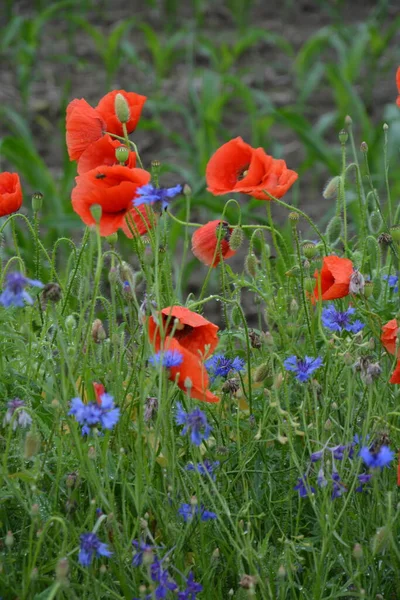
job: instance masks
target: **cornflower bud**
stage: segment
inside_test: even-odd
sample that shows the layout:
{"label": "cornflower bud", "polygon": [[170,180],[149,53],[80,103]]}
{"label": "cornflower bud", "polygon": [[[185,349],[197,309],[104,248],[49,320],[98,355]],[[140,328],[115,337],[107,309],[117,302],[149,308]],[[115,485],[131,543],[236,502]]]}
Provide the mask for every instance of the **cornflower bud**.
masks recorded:
{"label": "cornflower bud", "polygon": [[244,589],[249,589],[254,588],[254,587],[257,583],[257,577],[255,576],[244,574],[246,575],[243,575],[239,583],[240,587]]}
{"label": "cornflower bud", "polygon": [[130,111],[129,106],[124,96],[119,92],[115,97],[115,104],[114,104],[116,116],[121,123],[127,123],[130,118]]}
{"label": "cornflower bud", "polygon": [[366,142],[364,141],[363,141],[360,146],[360,148],[361,152],[366,153],[368,152],[368,146]]}
{"label": "cornflower bud", "polygon": [[237,392],[240,388],[240,383],[238,379],[234,378],[230,378],[225,381],[222,387],[222,391],[226,393],[230,393],[232,395]]}
{"label": "cornflower bud", "polygon": [[38,212],[42,208],[43,198],[43,194],[40,192],[34,192],[32,195],[32,209],[34,213]]}

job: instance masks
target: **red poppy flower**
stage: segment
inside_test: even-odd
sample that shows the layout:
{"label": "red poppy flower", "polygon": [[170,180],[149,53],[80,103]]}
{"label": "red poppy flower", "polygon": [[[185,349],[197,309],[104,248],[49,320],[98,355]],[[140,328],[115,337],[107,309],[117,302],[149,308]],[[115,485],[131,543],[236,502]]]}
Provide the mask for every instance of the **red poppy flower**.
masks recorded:
{"label": "red poppy flower", "polygon": [[19,175],[15,173],[4,172],[0,174],[0,217],[6,216],[18,211],[22,204],[23,197],[22,194],[22,190]]}
{"label": "red poppy flower", "polygon": [[394,355],[396,351],[397,334],[399,330],[399,327],[396,319],[392,319],[381,328],[383,332],[381,337],[381,341],[384,346],[389,353]]}
{"label": "red poppy flower", "polygon": [[106,123],[99,112],[91,106],[83,99],[75,99],[68,104],[66,112],[66,140],[68,152],[70,160],[78,160],[84,151],[93,143],[100,139],[103,135],[106,129]]}
{"label": "red poppy flower", "polygon": [[[163,319],[164,333],[169,336],[174,328],[173,340],[174,338],[180,345],[196,356],[202,355],[204,359],[213,353],[218,344],[217,332],[219,327],[215,325],[197,313],[191,311],[187,308],[178,306],[172,306],[163,309],[159,315]],[[160,349],[162,340],[159,326],[151,315],[148,322],[148,329],[150,341],[158,352]],[[174,323],[175,319],[178,319],[178,325]]]}
{"label": "red poppy flower", "polygon": [[289,189],[298,178],[298,173],[288,169],[284,160],[277,160],[266,154],[262,148],[252,148],[249,144],[245,143],[240,136],[226,143],[217,150],[208,162],[206,169],[206,178],[208,190],[215,195],[220,195],[235,192],[242,192],[262,200],[270,200],[270,197],[263,191],[265,190],[274,197],[281,198]]}
{"label": "red poppy flower", "polygon": [[396,82],[399,95],[396,102],[399,107],[400,107],[400,67],[398,67],[396,74]]}
{"label": "red poppy flower", "polygon": [[[119,164],[115,156],[115,151],[118,147],[123,146],[120,141],[113,139],[108,135],[106,135],[88,146],[81,155],[78,161],[77,170],[79,175],[89,171],[101,165],[106,165],[110,166]],[[134,168],[136,165],[136,153],[131,151],[125,164],[128,168]]]}
{"label": "red poppy flower", "polygon": [[76,185],[72,192],[72,205],[74,210],[82,219],[85,224],[94,226],[95,222],[90,210],[91,205],[97,204],[102,207],[102,213],[100,221],[100,234],[106,237],[121,228],[128,237],[132,237],[131,228],[136,235],[142,235],[148,231],[151,226],[148,219],[146,205],[138,207],[133,207],[133,200],[136,196],[136,189],[150,182],[151,174],[142,169],[135,168],[131,169],[124,166],[102,166],[76,177]]}
{"label": "red poppy flower", "polygon": [[106,124],[106,131],[120,136],[124,136],[122,125],[117,116],[115,110],[115,98],[117,94],[121,94],[127,102],[130,113],[130,117],[126,124],[128,134],[134,131],[140,118],[143,106],[147,99],[147,97],[131,92],[127,92],[123,90],[114,90],[103,97],[98,104],[96,109],[104,120]]}
{"label": "red poppy flower", "polygon": [[101,405],[101,396],[105,393],[105,389],[104,385],[96,382],[93,382],[93,387],[95,392],[96,400],[97,404]]}
{"label": "red poppy flower", "polygon": [[[236,251],[231,249],[229,245],[229,241],[233,228],[224,220],[221,227],[221,220],[214,220],[197,229],[192,237],[192,252],[198,259],[206,265],[215,267],[219,264],[221,256],[225,259],[234,255]],[[220,246],[217,251],[218,239],[220,239]]]}
{"label": "red poppy flower", "polygon": [[[317,280],[313,295],[314,303],[317,299],[330,300],[341,298],[349,294],[349,289],[350,279],[353,272],[353,265],[350,259],[333,256],[326,256],[323,260],[323,265],[321,271],[316,270],[314,276]],[[318,281],[319,277],[321,281],[321,297],[319,297],[319,288]]]}
{"label": "red poppy flower", "polygon": [[169,379],[176,382],[179,388],[188,393],[191,398],[197,399],[205,402],[212,403],[219,402],[219,398],[207,389],[209,382],[208,374],[199,354],[195,354],[183,346],[177,339],[167,336],[164,341],[163,350],[177,351],[182,355],[183,360],[180,366],[169,368]]}
{"label": "red poppy flower", "polygon": [[395,369],[392,374],[390,381],[391,384],[400,384],[400,358],[397,362]]}

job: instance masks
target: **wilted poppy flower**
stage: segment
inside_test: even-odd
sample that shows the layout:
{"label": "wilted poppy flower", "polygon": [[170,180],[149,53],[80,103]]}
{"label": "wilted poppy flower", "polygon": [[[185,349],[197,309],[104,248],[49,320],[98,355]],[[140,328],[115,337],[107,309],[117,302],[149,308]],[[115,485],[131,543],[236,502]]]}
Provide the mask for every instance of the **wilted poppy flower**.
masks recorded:
{"label": "wilted poppy flower", "polygon": [[132,201],[135,197],[137,188],[149,182],[151,176],[146,170],[136,168],[132,169],[122,166],[102,166],[76,177],[76,185],[72,192],[72,205],[74,210],[82,219],[86,225],[95,225],[95,220],[90,211],[91,206],[96,204],[101,206],[102,212],[100,223],[100,234],[106,237],[121,228],[128,237],[132,237],[131,229],[137,235],[142,235],[148,231],[151,226],[148,219],[146,206],[140,207],[134,207]]}
{"label": "wilted poppy flower", "polygon": [[390,381],[391,384],[400,384],[400,358],[397,362],[395,369],[392,374]]}
{"label": "wilted poppy flower", "polygon": [[180,388],[192,398],[211,403],[219,402],[219,398],[207,389],[209,384],[208,374],[199,354],[196,354],[188,350],[183,346],[174,338],[168,336],[164,339],[163,350],[164,353],[170,353],[179,354],[182,358],[181,363],[177,366],[170,366],[168,370],[170,380],[175,381]]}
{"label": "wilted poppy flower", "polygon": [[398,67],[396,74],[396,82],[399,95],[396,102],[399,107],[400,107],[400,67]]}
{"label": "wilted poppy flower", "polygon": [[123,90],[114,90],[103,97],[97,105],[96,109],[99,113],[106,124],[106,131],[120,136],[124,135],[122,124],[118,118],[115,111],[115,98],[117,94],[121,94],[125,99],[129,108],[129,120],[126,122],[127,132],[130,133],[134,131],[140,118],[143,106],[147,99],[146,97],[132,92],[127,92]]}
{"label": "wilted poppy flower", "polygon": [[[188,350],[197,356],[200,354],[205,358],[213,353],[218,344],[217,330],[220,328],[207,320],[202,316],[184,307],[176,306],[172,306],[163,309],[159,314],[159,319],[161,318],[163,322],[164,335],[170,336],[174,329],[173,337],[182,347]],[[159,325],[152,315],[148,322],[148,329],[150,341],[158,352],[161,347],[162,339]],[[175,325],[175,319],[179,321]]]}
{"label": "wilted poppy flower", "polygon": [[84,151],[93,143],[100,139],[106,130],[106,123],[98,111],[91,106],[83,99],[73,99],[66,108],[66,142],[70,160],[78,160]]}
{"label": "wilted poppy flower", "polygon": [[0,174],[0,217],[6,216],[18,211],[22,204],[22,192],[19,175],[15,173],[4,172]]}
{"label": "wilted poppy flower", "polygon": [[[353,272],[353,265],[350,259],[333,256],[326,256],[323,260],[323,265],[321,271],[316,270],[314,276],[317,280],[313,295],[313,301],[318,299],[327,300],[331,300],[341,298],[349,294],[350,279]],[[319,277],[321,288],[321,296],[319,296]]]}
{"label": "wilted poppy flower", "polygon": [[[192,236],[192,252],[200,261],[209,266],[215,267],[219,264],[222,254],[223,260],[234,255],[236,251],[231,249],[229,245],[229,240],[233,229],[226,221],[214,220],[197,229]],[[217,249],[219,239],[220,243]]]}
{"label": "wilted poppy flower", "polygon": [[262,200],[271,200],[264,190],[276,198],[281,198],[289,189],[298,178],[298,173],[288,169],[284,160],[277,160],[266,154],[262,148],[252,148],[249,144],[245,143],[240,136],[226,143],[217,150],[210,159],[206,168],[206,178],[208,190],[215,195],[220,195],[235,192],[242,192]]}
{"label": "wilted poppy flower", "polygon": [[[113,139],[109,135],[105,135],[98,140],[88,146],[81,155],[78,161],[77,170],[79,175],[87,172],[99,166],[104,165],[111,166],[120,164],[116,159],[115,150],[123,145],[120,141]],[[136,167],[136,152],[130,151],[125,165],[130,168]]]}
{"label": "wilted poppy flower", "polygon": [[396,351],[397,334],[399,330],[399,327],[396,319],[392,319],[381,328],[383,332],[381,337],[381,341],[384,346],[389,353],[394,355]]}

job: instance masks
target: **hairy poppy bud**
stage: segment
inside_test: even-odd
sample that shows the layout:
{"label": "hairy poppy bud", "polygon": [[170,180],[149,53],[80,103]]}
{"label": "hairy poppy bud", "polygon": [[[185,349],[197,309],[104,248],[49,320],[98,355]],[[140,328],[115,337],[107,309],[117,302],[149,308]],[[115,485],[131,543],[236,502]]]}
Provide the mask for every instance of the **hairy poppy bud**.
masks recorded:
{"label": "hairy poppy bud", "polygon": [[40,192],[34,192],[32,195],[32,209],[34,213],[38,212],[42,207],[43,198],[43,194]]}
{"label": "hairy poppy bud", "polygon": [[335,176],[328,182],[322,193],[323,197],[328,200],[330,200],[336,198],[337,196],[341,180],[341,176]]}
{"label": "hairy poppy bud", "polygon": [[391,227],[390,228],[390,233],[392,237],[393,240],[397,242],[400,242],[400,224],[398,224]]}
{"label": "hairy poppy bud", "polygon": [[248,274],[252,277],[255,277],[257,272],[257,268],[258,262],[257,258],[254,253],[250,252],[246,257],[245,262],[245,269]]}
{"label": "hairy poppy bud", "polygon": [[349,288],[349,292],[354,294],[358,294],[363,293],[365,284],[365,280],[363,276],[358,270],[354,270],[350,277]]}
{"label": "hairy poppy bud", "polygon": [[271,375],[271,369],[269,363],[263,363],[257,367],[254,373],[253,379],[255,383],[259,383],[263,381],[268,377]]}
{"label": "hairy poppy bud", "polygon": [[121,93],[117,93],[115,97],[115,104],[114,104],[116,116],[121,123],[127,123],[130,118],[130,111],[129,106],[126,99]]}
{"label": "hairy poppy bud", "polygon": [[32,432],[28,432],[25,438],[24,447],[24,459],[29,460],[35,456],[39,452],[40,446],[40,439],[38,435]]}
{"label": "hairy poppy bud", "polygon": [[348,140],[348,134],[346,130],[342,129],[339,133],[339,140],[342,145],[346,144]]}
{"label": "hairy poppy bud", "polygon": [[309,292],[313,292],[315,285],[315,279],[311,277],[305,277],[303,281],[304,281],[304,289]]}
{"label": "hairy poppy bud", "polygon": [[374,233],[378,233],[382,226],[382,219],[381,215],[379,211],[373,211],[370,216],[369,219],[369,226],[370,230]]}
{"label": "hairy poppy bud", "polygon": [[106,338],[106,333],[103,325],[101,320],[99,319],[95,319],[92,325],[91,335],[95,343],[99,343],[105,340]]}
{"label": "hairy poppy bud", "polygon": [[125,164],[129,157],[130,152],[128,148],[126,146],[122,145],[115,149],[115,157],[117,161],[121,164]]}
{"label": "hairy poppy bud", "polygon": [[234,251],[238,250],[241,245],[243,241],[243,231],[241,227],[235,227],[232,231],[229,241],[229,247]]}
{"label": "hairy poppy bud", "polygon": [[326,231],[326,235],[328,243],[333,246],[337,244],[342,234],[342,219],[338,216],[334,216],[330,221],[327,226]]}
{"label": "hairy poppy bud", "polygon": [[76,327],[77,324],[76,321],[75,317],[72,315],[70,315],[66,317],[65,322],[66,329],[71,333]]}

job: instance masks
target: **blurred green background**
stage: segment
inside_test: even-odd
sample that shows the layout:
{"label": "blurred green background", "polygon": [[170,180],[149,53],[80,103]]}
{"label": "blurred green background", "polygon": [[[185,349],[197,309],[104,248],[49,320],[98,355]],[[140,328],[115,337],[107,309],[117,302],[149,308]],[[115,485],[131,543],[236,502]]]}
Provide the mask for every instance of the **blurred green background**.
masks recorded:
{"label": "blurred green background", "polygon": [[[43,234],[51,244],[60,235],[72,235],[83,230],[81,220],[71,211],[70,194],[77,167],[68,161],[64,139],[65,106],[74,98],[84,98],[94,106],[109,89],[122,88],[149,96],[140,124],[133,137],[147,166],[155,159],[162,161],[162,183],[187,182],[193,187],[194,217],[206,221],[221,213],[225,199],[213,197],[205,191],[204,170],[209,157],[221,143],[239,135],[254,146],[262,146],[270,154],[285,159],[289,167],[297,171],[301,178],[284,200],[294,203],[324,225],[335,209],[320,195],[325,182],[340,171],[340,149],[337,136],[346,115],[351,115],[357,144],[364,140],[368,143],[371,169],[377,190],[384,192],[383,145],[382,123],[389,123],[390,178],[393,198],[400,194],[400,111],[396,105],[395,71],[400,62],[400,17],[398,0],[362,1],[286,0],[276,3],[259,0],[196,0],[181,2],[174,0],[104,0],[20,1],[5,0],[1,3],[0,168],[18,171],[23,178],[26,197],[25,212],[30,212],[29,195],[39,189],[45,196],[42,218]],[[242,198],[244,218],[253,223],[256,218],[265,219],[265,209],[260,202]],[[184,198],[176,201],[173,211],[181,217],[185,215]],[[179,226],[173,226],[171,244],[178,242]],[[348,200],[350,213],[357,208],[350,194]]]}

